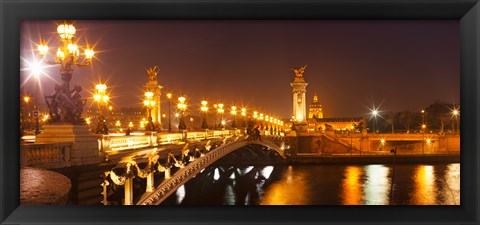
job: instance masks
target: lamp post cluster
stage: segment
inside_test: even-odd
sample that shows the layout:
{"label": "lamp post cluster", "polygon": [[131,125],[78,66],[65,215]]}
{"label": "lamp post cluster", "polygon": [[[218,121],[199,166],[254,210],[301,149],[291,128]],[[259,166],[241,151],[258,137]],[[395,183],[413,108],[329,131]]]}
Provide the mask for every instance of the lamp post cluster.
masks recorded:
{"label": "lamp post cluster", "polygon": [[[57,32],[61,40],[61,43],[58,47],[55,55],[52,60],[45,59],[49,52],[49,47],[44,39],[41,38],[40,43],[37,47],[38,52],[42,57],[42,61],[48,64],[55,65],[60,65],[60,73],[62,82],[64,83],[55,85],[55,92],[51,95],[45,97],[47,105],[49,108],[49,114],[52,122],[65,122],[75,124],[84,124],[81,116],[85,102],[81,98],[80,93],[83,89],[79,86],[76,86],[72,89],[70,89],[70,83],[73,73],[73,66],[77,66],[81,67],[90,65],[95,52],[88,44],[84,49],[83,53],[80,53],[80,48],[77,44],[78,40],[75,39],[76,29],[72,21],[64,20],[57,27]],[[36,133],[38,133],[38,116],[37,118]],[[34,110],[38,110],[38,106],[36,106]]]}
{"label": "lamp post cluster", "polygon": [[268,132],[271,134],[277,133],[284,129],[284,122],[281,120],[276,118],[276,117],[262,113],[257,112],[259,111],[254,111],[252,115],[253,119],[259,123],[260,123],[260,130],[261,128],[264,132]]}

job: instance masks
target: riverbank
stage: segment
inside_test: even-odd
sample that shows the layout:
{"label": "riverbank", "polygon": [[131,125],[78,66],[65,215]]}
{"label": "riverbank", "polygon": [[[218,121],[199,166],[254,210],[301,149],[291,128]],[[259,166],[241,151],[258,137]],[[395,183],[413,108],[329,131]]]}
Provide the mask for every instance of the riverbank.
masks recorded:
{"label": "riverbank", "polygon": [[[296,164],[370,164],[374,163],[383,164],[389,164],[393,163],[394,158],[394,154],[376,155],[353,155],[347,154],[325,155],[311,155],[303,154],[305,155],[289,156],[287,159],[289,163]],[[398,163],[460,163],[460,153],[454,153],[452,154],[422,154],[396,155],[394,160]]]}

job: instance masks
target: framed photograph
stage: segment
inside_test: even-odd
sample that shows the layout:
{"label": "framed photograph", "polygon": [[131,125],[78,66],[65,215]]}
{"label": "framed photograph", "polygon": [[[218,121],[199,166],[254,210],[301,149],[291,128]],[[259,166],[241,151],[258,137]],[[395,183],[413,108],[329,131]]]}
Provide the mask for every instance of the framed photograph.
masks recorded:
{"label": "framed photograph", "polygon": [[478,136],[480,8],[478,1],[321,1],[180,1],[95,1],[87,2],[65,1],[1,1],[1,99],[0,104],[1,224],[203,224],[368,224],[372,223],[399,224],[439,223],[448,224],[478,224]]}

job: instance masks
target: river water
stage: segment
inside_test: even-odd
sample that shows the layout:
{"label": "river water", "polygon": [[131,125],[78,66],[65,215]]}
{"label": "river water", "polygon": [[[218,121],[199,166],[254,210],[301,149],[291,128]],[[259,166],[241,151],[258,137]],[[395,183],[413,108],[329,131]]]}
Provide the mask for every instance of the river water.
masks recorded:
{"label": "river water", "polygon": [[315,164],[260,166],[243,166],[239,167],[225,166],[210,166],[177,190],[178,191],[161,204],[166,205],[390,205],[460,205],[460,163],[451,164],[397,164],[394,169],[389,165],[381,164],[359,165],[321,165]]}

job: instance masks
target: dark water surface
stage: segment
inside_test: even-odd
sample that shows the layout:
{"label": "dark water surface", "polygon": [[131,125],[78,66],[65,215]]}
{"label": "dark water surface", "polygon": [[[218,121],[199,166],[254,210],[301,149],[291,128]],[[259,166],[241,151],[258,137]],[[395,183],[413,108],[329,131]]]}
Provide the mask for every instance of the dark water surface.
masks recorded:
{"label": "dark water surface", "polygon": [[[392,165],[373,164],[369,165],[328,165],[308,164],[303,165],[247,166],[238,167],[228,166],[211,166],[181,187],[162,204],[167,205],[290,205],[389,205],[392,174]],[[394,179],[391,205],[460,205],[460,163],[451,164],[397,164],[394,171]]]}

